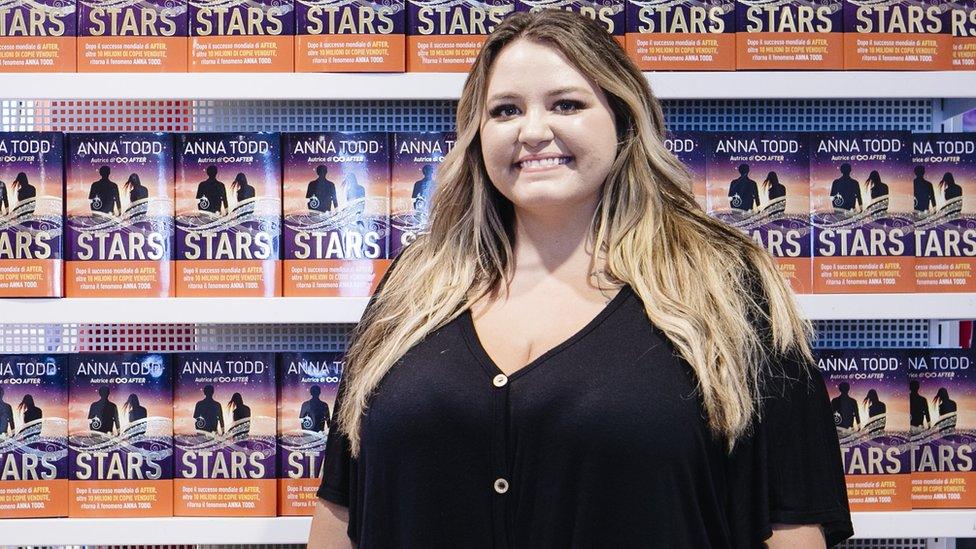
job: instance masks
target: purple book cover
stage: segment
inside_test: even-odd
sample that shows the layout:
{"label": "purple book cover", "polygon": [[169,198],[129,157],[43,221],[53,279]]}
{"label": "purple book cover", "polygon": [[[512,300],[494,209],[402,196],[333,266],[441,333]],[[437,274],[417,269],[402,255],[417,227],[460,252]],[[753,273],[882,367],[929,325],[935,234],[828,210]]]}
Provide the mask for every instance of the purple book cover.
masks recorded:
{"label": "purple book cover", "polygon": [[281,152],[277,133],[257,133],[227,134],[214,133],[182,134],[177,137],[176,152],[176,259],[181,260],[277,260],[279,256],[281,206],[280,189]]}
{"label": "purple book cover", "polygon": [[163,133],[96,133],[92,134],[72,134],[69,138],[65,192],[66,200],[66,293],[68,297],[167,297],[174,294],[171,263],[174,240],[174,186],[172,137]]}
{"label": "purple book cover", "polygon": [[[0,471],[0,481],[57,480],[68,478],[68,413],[67,355],[31,355],[0,355],[0,461],[3,465]],[[0,502],[0,510],[9,510]]]}
{"label": "purple book cover", "polygon": [[186,37],[188,32],[187,5],[186,0],[125,0],[121,2],[114,0],[78,0],[78,35],[84,37]]}
{"label": "purple book cover", "polygon": [[707,211],[706,184],[706,141],[708,134],[701,132],[680,132],[667,132],[664,140],[665,146],[685,167],[692,178],[692,192],[701,209]]}
{"label": "purple book cover", "polygon": [[376,260],[388,258],[389,208],[389,155],[387,134],[378,132],[364,133],[311,133],[287,134],[284,139],[284,259]]}
{"label": "purple book cover", "polygon": [[[63,173],[64,151],[62,134],[53,132],[34,133],[26,132],[0,133],[0,268],[9,260],[57,260],[62,258],[63,202]],[[4,284],[0,281],[0,296],[14,296],[4,293]]]}
{"label": "purple book cover", "polygon": [[372,35],[405,34],[405,6],[402,0],[358,0],[351,2],[340,0],[303,0],[295,2],[296,35]]}
{"label": "purple book cover", "polygon": [[736,30],[736,8],[734,0],[684,0],[674,3],[660,1],[648,2],[629,0],[626,6],[626,33],[664,34],[734,34]]}
{"label": "purple book cover", "polygon": [[176,479],[276,479],[276,414],[275,358],[273,353],[190,353],[177,355],[174,409],[176,460]]}
{"label": "purple book cover", "polygon": [[600,1],[584,0],[516,0],[516,12],[535,12],[547,9],[560,9],[575,12],[592,19],[603,25],[612,36],[623,38],[625,34],[625,0],[604,0]]}
{"label": "purple book cover", "polygon": [[798,133],[744,133],[713,134],[709,135],[706,156],[707,170],[707,210],[709,214],[744,233],[777,259],[782,273],[797,292],[811,292],[811,235],[809,219],[809,158],[805,136]]}
{"label": "purple book cover", "polygon": [[295,24],[294,4],[290,1],[274,0],[233,0],[219,4],[204,0],[190,0],[188,8],[189,26],[188,35],[194,37],[215,36],[294,36]]}
{"label": "purple book cover", "polygon": [[912,139],[912,172],[917,218],[915,227],[916,257],[916,284],[920,292],[976,292],[976,200],[976,133],[941,134],[913,134]]}
{"label": "purple book cover", "polygon": [[117,480],[165,480],[173,478],[172,364],[169,355],[153,353],[96,353],[69,355],[69,417],[70,479],[74,481]]}
{"label": "purple book cover", "polygon": [[412,36],[481,35],[487,35],[510,14],[515,11],[515,0],[494,0],[485,3],[474,0],[452,0],[445,2],[438,0],[407,0],[407,35]]}
{"label": "purple book cover", "polygon": [[877,293],[914,291],[915,239],[913,232],[916,213],[913,198],[910,158],[910,135],[903,132],[872,131],[868,132],[809,133],[811,204],[814,239],[814,288],[817,293]]}
{"label": "purple book cover", "polygon": [[399,132],[392,135],[390,239],[390,258],[394,257],[428,227],[431,201],[437,186],[437,171],[446,154],[453,148],[456,138],[455,132]]}
{"label": "purple book cover", "polygon": [[920,508],[971,508],[976,506],[976,489],[972,488],[976,440],[976,357],[971,349],[925,349],[912,352],[909,358],[909,388],[911,433],[912,437],[913,506]]}
{"label": "purple book cover", "polygon": [[73,37],[77,36],[76,2],[72,0],[14,0],[6,4],[0,12],[0,38],[9,37]]}
{"label": "purple book cover", "polygon": [[826,383],[830,405],[842,452],[844,470],[847,476],[848,494],[852,510],[910,509],[910,460],[908,374],[909,350],[815,350],[816,363]]}
{"label": "purple book cover", "polygon": [[289,352],[279,354],[278,384],[279,388],[278,409],[279,477],[283,479],[318,479],[321,475],[322,459],[328,435],[334,424],[335,401],[343,368],[343,352],[309,352],[295,353]]}

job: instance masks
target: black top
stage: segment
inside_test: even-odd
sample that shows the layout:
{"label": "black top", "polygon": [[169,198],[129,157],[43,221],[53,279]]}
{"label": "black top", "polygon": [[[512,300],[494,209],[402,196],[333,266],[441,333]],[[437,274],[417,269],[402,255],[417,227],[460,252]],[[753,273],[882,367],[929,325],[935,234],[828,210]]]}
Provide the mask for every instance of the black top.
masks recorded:
{"label": "black top", "polygon": [[[405,354],[380,383],[363,420],[361,456],[352,461],[347,437],[334,430],[329,436],[319,497],[350,508],[348,535],[361,547],[520,547],[762,547],[774,523],[823,524],[828,544],[835,544],[852,534],[838,442],[823,380],[797,361],[783,360],[764,383],[764,416],[751,435],[740,439],[731,455],[710,435],[692,371],[661,332],[651,325],[636,294],[626,287],[586,327],[506,379],[479,342],[469,311],[435,332]],[[341,383],[336,409],[341,409],[345,383]]]}

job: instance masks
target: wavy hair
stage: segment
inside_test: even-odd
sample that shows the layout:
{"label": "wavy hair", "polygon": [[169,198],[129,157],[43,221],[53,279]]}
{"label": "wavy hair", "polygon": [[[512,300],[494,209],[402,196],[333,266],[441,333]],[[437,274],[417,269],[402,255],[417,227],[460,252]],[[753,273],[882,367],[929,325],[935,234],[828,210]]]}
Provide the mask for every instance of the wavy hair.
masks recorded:
{"label": "wavy hair", "polygon": [[339,428],[350,438],[352,455],[359,456],[361,423],[372,393],[393,365],[414,345],[461,314],[472,303],[504,285],[513,270],[514,208],[491,184],[484,165],[479,134],[491,69],[502,48],[517,40],[530,40],[556,48],[605,93],[616,120],[618,150],[591,224],[592,249],[605,261],[605,276],[614,282],[629,285],[643,301],[648,320],[665,333],[677,353],[693,368],[712,434],[730,449],[760,413],[760,372],[781,353],[792,353],[809,363],[809,324],[799,316],[790,291],[770,256],[743,234],[705,215],[691,195],[691,175],[664,146],[664,115],[643,74],[606,30],[591,20],[559,9],[511,15],[488,37],[467,78],[457,108],[457,142],[439,169],[438,186],[432,201],[430,230],[404,250],[355,330],[347,353]]}

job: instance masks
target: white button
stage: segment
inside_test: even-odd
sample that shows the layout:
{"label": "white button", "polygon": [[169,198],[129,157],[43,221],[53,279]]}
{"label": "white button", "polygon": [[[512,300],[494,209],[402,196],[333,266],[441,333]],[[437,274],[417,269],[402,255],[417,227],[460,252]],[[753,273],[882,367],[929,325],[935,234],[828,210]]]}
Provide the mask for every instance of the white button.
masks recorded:
{"label": "white button", "polygon": [[493,382],[494,386],[498,387],[502,387],[507,384],[508,380],[507,376],[503,374],[499,374],[494,377]]}
{"label": "white button", "polygon": [[498,478],[494,483],[494,488],[497,493],[502,494],[507,493],[509,486],[508,481],[503,478]]}

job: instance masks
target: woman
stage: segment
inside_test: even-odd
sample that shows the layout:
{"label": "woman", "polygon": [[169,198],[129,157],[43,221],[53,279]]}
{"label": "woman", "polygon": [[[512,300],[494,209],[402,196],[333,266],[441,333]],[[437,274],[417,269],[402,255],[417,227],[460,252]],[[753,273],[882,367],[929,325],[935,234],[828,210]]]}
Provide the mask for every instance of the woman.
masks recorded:
{"label": "woman", "polygon": [[876,390],[874,389],[870,389],[867,394],[863,402],[866,407],[867,405],[867,415],[869,419],[886,413],[886,405],[880,398]]}
{"label": "woman", "polygon": [[255,188],[248,183],[246,175],[243,173],[238,173],[232,183],[231,188],[236,190],[236,195],[237,203],[239,204],[244,201],[255,197]]}
{"label": "woman", "polygon": [[888,196],[889,192],[889,188],[887,184],[883,183],[877,170],[872,170],[865,182],[866,187],[872,200]]}
{"label": "woman", "polygon": [[937,392],[934,402],[937,408],[940,419],[950,414],[957,412],[957,403],[951,399],[946,388],[942,387]]}
{"label": "woman", "polygon": [[129,208],[138,201],[148,199],[149,192],[147,187],[142,184],[139,175],[136,173],[131,173],[124,185],[124,188],[129,190]]}
{"label": "woman", "polygon": [[133,393],[128,396],[126,401],[123,405],[123,412],[128,412],[128,426],[131,434],[144,434],[147,430],[147,425],[145,422],[132,426],[141,420],[145,420],[148,416],[147,409],[141,405],[137,394]]}
{"label": "woman", "polygon": [[457,108],[458,141],[440,169],[430,232],[411,244],[392,266],[354,334],[336,406],[337,429],[330,434],[309,548],[349,546],[349,538],[361,547],[758,547],[811,547],[839,541],[851,533],[838,444],[823,382],[811,367],[806,329],[771,258],[745,237],[706,216],[695,204],[688,173],[663,145],[663,115],[643,76],[602,26],[571,13],[553,10],[512,15],[488,38],[467,79]]}
{"label": "woman", "polygon": [[[36,187],[30,183],[28,178],[25,172],[19,172],[16,176],[11,186],[11,191],[16,192],[18,206],[27,201],[36,198]],[[24,209],[21,213],[25,215],[33,215],[36,206],[33,204]]]}
{"label": "woman", "polygon": [[231,431],[235,440],[240,440],[245,439],[249,436],[250,424],[249,422],[245,425],[238,427],[238,422],[251,417],[251,408],[244,403],[241,393],[235,392],[228,403],[228,408],[232,414],[232,427]]}
{"label": "woman", "polygon": [[943,192],[944,200],[948,202],[953,199],[958,198],[962,196],[962,187],[955,182],[953,174],[950,172],[946,172],[939,183],[940,187]]}
{"label": "woman", "polygon": [[141,405],[137,394],[133,393],[128,396],[128,397],[123,406],[123,411],[128,411],[128,423],[133,423],[139,420],[147,418],[147,409]]}
{"label": "woman", "polygon": [[767,193],[769,201],[784,197],[786,196],[786,186],[779,182],[778,175],[775,171],[770,171],[763,182],[763,186]]}
{"label": "woman", "polygon": [[25,394],[18,406],[18,411],[20,411],[22,415],[22,425],[26,425],[30,423],[41,419],[43,415],[42,410],[35,403],[32,394]]}

